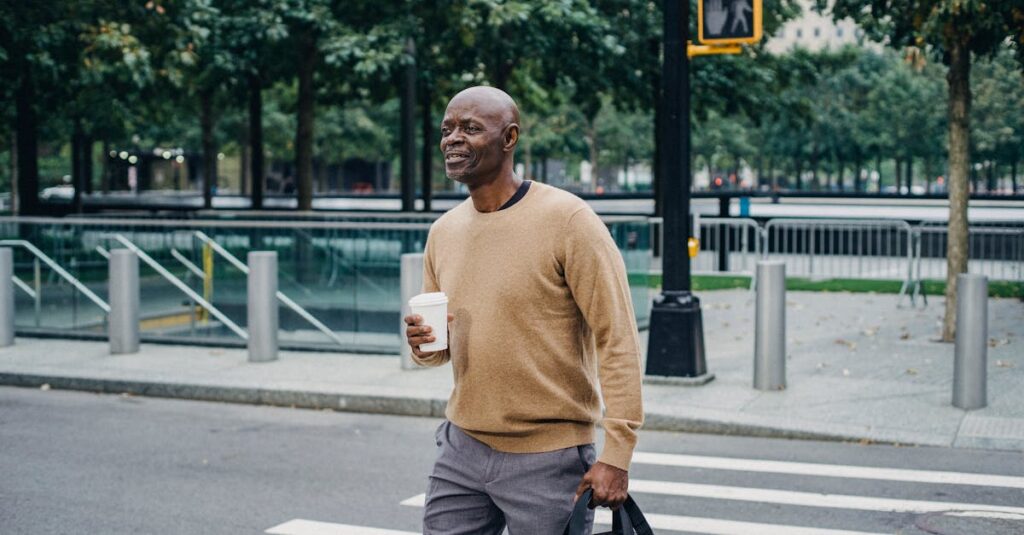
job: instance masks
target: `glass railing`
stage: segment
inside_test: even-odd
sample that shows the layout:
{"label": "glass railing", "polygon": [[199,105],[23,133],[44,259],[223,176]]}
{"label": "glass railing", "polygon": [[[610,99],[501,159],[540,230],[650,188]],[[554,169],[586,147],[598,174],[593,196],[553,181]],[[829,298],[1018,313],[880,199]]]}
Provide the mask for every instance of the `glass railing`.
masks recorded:
{"label": "glass railing", "polygon": [[[16,286],[16,328],[20,333],[102,339],[106,337],[106,312],[80,288],[83,287],[104,301],[108,294],[107,253],[130,242],[169,273],[163,273],[140,261],[141,331],[143,341],[234,346],[246,343],[230,327],[181,289],[182,284],[211,305],[231,323],[246,327],[246,276],[229,257],[233,256],[244,264],[249,250],[277,251],[279,268],[279,290],[297,307],[281,306],[279,340],[282,348],[395,354],[400,348],[400,255],[423,250],[430,224],[419,218],[409,221],[388,217],[386,221],[192,220],[114,218],[49,219],[0,217],[0,239],[28,241],[79,282],[78,288],[22,247],[14,247]],[[650,302],[648,279],[650,252],[647,218],[614,217],[606,221],[624,257],[629,275],[638,325],[647,326]]]}

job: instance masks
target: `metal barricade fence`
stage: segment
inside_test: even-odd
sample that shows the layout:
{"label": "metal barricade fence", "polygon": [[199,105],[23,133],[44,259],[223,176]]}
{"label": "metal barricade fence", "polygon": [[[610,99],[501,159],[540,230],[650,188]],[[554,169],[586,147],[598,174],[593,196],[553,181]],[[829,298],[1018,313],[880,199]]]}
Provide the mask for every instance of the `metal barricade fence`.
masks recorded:
{"label": "metal barricade fence", "polygon": [[[727,274],[751,277],[751,289],[755,288],[756,262],[762,257],[763,230],[756,220],[747,218],[694,217],[694,224],[698,227],[694,237],[698,239],[700,249],[696,258],[691,259],[692,274]],[[653,216],[649,221],[653,260],[651,265],[653,273],[661,274],[661,258],[665,247],[663,235],[663,218]],[[684,243],[677,245],[686,248],[688,244]]]}
{"label": "metal barricade fence", "polygon": [[747,218],[735,218],[701,217],[699,221],[699,232],[696,236],[700,243],[701,253],[694,259],[693,268],[694,273],[727,273],[738,274],[755,277],[756,263],[762,256],[763,230],[755,220]]}
{"label": "metal barricade fence", "polygon": [[764,226],[764,257],[785,261],[787,276],[804,277],[816,280],[836,278],[902,281],[901,296],[907,293],[911,286],[914,251],[911,226],[906,221],[896,220],[793,219],[772,219]]}
{"label": "metal barricade fence", "polygon": [[[922,280],[944,280],[946,276],[947,227],[945,223],[923,223],[913,227],[903,220],[813,219],[770,219],[761,227],[753,218],[697,218],[700,254],[691,261],[692,272],[699,274],[726,274],[749,275],[753,279],[757,258],[769,258],[785,261],[787,277],[801,277],[816,280],[834,279],[893,280],[901,282],[900,295],[909,297],[912,303],[921,295]],[[968,259],[969,272],[982,274],[994,281],[1024,282],[1024,223],[1017,221],[971,222],[969,229]],[[660,273],[660,258],[664,250],[662,218],[649,218],[655,273]],[[687,247],[684,242],[675,247]]]}
{"label": "metal barricade fence", "polygon": [[[1024,281],[1024,225],[1020,222],[994,222],[971,222],[968,228],[968,272],[987,276],[989,280],[1019,282]],[[945,280],[947,267],[948,228],[946,223],[921,223],[914,228],[916,243],[914,275],[915,284],[925,280]]]}

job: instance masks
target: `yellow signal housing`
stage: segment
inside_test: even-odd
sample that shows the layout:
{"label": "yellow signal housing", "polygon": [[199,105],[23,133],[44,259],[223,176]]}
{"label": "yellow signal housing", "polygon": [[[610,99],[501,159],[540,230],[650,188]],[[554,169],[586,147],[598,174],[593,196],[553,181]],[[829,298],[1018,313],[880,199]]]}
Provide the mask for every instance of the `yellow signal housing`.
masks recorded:
{"label": "yellow signal housing", "polygon": [[699,251],[699,238],[690,237],[687,244],[688,246],[689,258],[695,258]]}
{"label": "yellow signal housing", "polygon": [[728,45],[751,44],[759,42],[763,37],[762,16],[762,0],[698,0],[698,41],[705,45]]}

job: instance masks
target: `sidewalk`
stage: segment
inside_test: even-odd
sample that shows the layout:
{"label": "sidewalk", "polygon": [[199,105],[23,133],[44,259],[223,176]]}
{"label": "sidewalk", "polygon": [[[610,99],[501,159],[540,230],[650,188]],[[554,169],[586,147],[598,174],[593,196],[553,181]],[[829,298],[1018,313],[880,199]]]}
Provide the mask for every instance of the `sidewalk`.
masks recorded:
{"label": "sidewalk", "polygon": [[[765,393],[752,389],[753,295],[743,290],[702,292],[708,365],[716,380],[699,387],[645,384],[646,429],[1000,449],[1024,450],[1024,303],[1016,299],[993,299],[989,301],[988,408],[969,412],[951,407],[953,345],[934,342],[943,310],[942,298],[932,297],[927,309],[896,308],[896,295],[796,292],[787,294],[787,390]],[[15,346],[0,349],[0,384],[366,412],[440,417],[452,386],[451,367],[402,371],[397,357],[286,352],[275,363],[247,364],[245,350],[145,344],[139,354],[110,356],[106,343],[44,339],[19,338]]]}

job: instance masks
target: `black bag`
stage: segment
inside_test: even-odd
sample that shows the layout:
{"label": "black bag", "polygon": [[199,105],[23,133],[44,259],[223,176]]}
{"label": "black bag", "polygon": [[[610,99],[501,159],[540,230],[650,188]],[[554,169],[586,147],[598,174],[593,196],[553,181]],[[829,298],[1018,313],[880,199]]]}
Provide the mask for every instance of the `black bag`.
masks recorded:
{"label": "black bag", "polygon": [[[613,522],[612,531],[593,534],[594,535],[655,535],[643,514],[631,496],[627,496],[626,500],[620,508],[613,512]],[[571,517],[563,535],[583,535],[585,531],[585,525],[586,511],[592,495],[592,490],[588,488],[576,503]]]}

